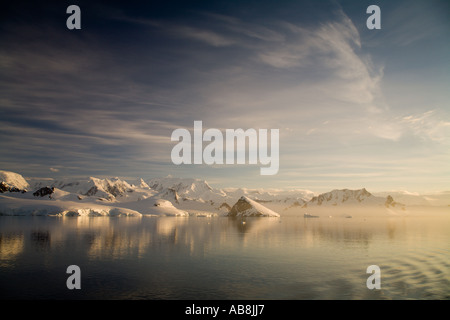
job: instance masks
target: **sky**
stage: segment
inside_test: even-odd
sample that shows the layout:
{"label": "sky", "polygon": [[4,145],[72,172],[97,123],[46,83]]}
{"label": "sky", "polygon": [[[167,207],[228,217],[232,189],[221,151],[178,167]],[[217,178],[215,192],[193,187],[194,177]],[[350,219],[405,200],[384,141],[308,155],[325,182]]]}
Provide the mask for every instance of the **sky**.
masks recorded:
{"label": "sky", "polygon": [[[373,0],[287,1],[18,1],[2,4],[0,24],[0,169],[19,173],[27,177],[94,177],[150,178],[167,176],[200,178],[217,187],[278,188],[301,188],[321,192],[342,188],[356,189],[364,187],[370,191],[406,190],[423,193],[450,190],[450,3],[446,1],[377,1]],[[178,128],[193,130],[194,121],[203,121],[203,129],[279,129],[279,170],[276,175],[260,176],[260,165],[176,165],[171,162],[172,132]],[[381,8],[381,29],[369,30],[366,25],[368,6],[374,4]],[[68,30],[66,7],[77,4],[81,11],[81,29]]]}

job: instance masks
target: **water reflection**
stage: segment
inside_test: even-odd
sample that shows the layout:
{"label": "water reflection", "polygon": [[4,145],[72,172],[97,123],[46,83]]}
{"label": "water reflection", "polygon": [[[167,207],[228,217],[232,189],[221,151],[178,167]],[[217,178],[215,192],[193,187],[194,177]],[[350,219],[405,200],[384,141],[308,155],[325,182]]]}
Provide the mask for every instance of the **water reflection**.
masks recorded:
{"label": "water reflection", "polygon": [[24,235],[21,233],[0,233],[0,266],[5,267],[10,266],[7,262],[12,260],[23,252],[24,248]]}
{"label": "water reflection", "polygon": [[34,245],[36,249],[41,250],[45,250],[50,248],[51,240],[51,236],[49,231],[47,229],[46,231],[36,230],[37,231],[32,231],[30,236],[31,240],[31,241]]}
{"label": "water reflection", "polygon": [[[183,287],[197,297],[201,290],[223,297],[246,298],[349,298],[411,297],[448,296],[450,243],[449,222],[398,218],[390,219],[338,219],[332,218],[306,219],[299,217],[230,219],[221,217],[46,217],[0,217],[0,273],[9,271],[19,274],[21,269],[61,268],[59,264],[91,265],[106,273],[92,276],[106,282],[121,276],[130,288],[129,296],[188,298],[176,288]],[[377,263],[383,270],[383,292],[368,293],[365,284],[365,267]],[[0,276],[0,284],[9,283]],[[150,287],[159,289],[149,293]]]}
{"label": "water reflection", "polygon": [[[60,246],[71,248],[78,245],[91,259],[121,259],[131,255],[140,258],[148,251],[156,247],[162,248],[177,247],[192,253],[196,251],[204,252],[209,247],[265,247],[278,248],[287,246],[309,248],[328,246],[344,248],[369,248],[374,239],[384,238],[393,241],[406,234],[406,224],[405,220],[347,219],[319,219],[287,218],[259,218],[231,219],[218,217],[202,218],[167,217],[125,217],[115,218],[93,217],[62,217],[40,222],[35,220],[23,221],[23,225],[12,227],[21,231],[0,230],[0,252],[3,259],[8,259],[21,253],[27,245],[23,235],[24,230],[29,229],[29,239],[32,245],[32,250],[50,250],[52,242],[58,242]],[[422,233],[408,235],[411,242]],[[41,223],[46,228],[40,227]]]}

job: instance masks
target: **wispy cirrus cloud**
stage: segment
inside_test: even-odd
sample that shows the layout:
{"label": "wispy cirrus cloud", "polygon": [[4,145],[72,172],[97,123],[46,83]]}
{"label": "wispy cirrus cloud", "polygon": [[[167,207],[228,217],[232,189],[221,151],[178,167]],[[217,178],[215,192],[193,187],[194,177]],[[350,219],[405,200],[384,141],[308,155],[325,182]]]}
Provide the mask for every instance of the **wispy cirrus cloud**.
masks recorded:
{"label": "wispy cirrus cloud", "polygon": [[450,122],[442,118],[436,110],[429,110],[423,113],[405,116],[401,119],[401,123],[405,125],[406,129],[411,130],[414,135],[430,141],[439,142],[447,144],[450,144]]}
{"label": "wispy cirrus cloud", "polygon": [[200,41],[205,43],[214,47],[223,47],[232,45],[236,43],[234,40],[218,33],[208,30],[201,29],[187,26],[179,26],[172,29],[173,33],[180,37],[188,38]]}
{"label": "wispy cirrus cloud", "polygon": [[[58,175],[65,172],[132,175],[136,173],[196,176],[233,185],[236,178],[257,186],[261,183],[293,185],[315,180],[320,184],[334,180],[338,188],[343,182],[392,181],[407,177],[407,170],[430,175],[430,168],[441,173],[447,156],[449,120],[445,111],[445,78],[420,77],[428,64],[426,50],[415,47],[414,54],[424,51],[422,64],[409,63],[410,56],[382,45],[406,37],[395,45],[398,50],[413,47],[427,37],[427,31],[414,35],[414,31],[421,26],[416,20],[403,17],[404,26],[395,27],[387,15],[383,15],[383,30],[371,34],[358,23],[360,16],[351,15],[333,1],[323,2],[312,1],[308,4],[287,2],[250,8],[249,4],[219,7],[167,8],[163,5],[163,13],[131,7],[122,10],[113,3],[106,3],[98,15],[99,21],[88,20],[81,32],[69,33],[63,28],[26,26],[10,19],[0,24],[4,32],[0,44],[0,84],[2,88],[0,103],[1,165],[21,168],[32,162],[33,175],[40,169]],[[171,130],[182,127],[192,130],[193,120],[202,120],[205,128],[280,128],[280,173],[269,181],[258,180],[259,174],[252,168],[177,167],[170,162]],[[445,58],[445,43],[434,47]],[[442,58],[433,70],[446,70]],[[415,86],[411,87],[410,74],[417,74]],[[442,38],[444,34],[433,24],[432,30]],[[395,15],[401,16],[402,5],[397,6]],[[432,15],[421,21],[432,22]],[[424,152],[432,153],[427,157],[418,155]],[[434,173],[437,182],[442,174]],[[310,8],[320,8],[320,14]]]}
{"label": "wispy cirrus cloud", "polygon": [[275,30],[275,26],[270,27],[255,23],[244,21],[238,18],[221,14],[206,12],[201,12],[201,15],[210,19],[210,20],[217,28],[240,37],[241,41],[240,42],[241,45],[248,45],[248,38],[251,38],[265,42],[279,43],[285,40],[285,35],[278,30]]}

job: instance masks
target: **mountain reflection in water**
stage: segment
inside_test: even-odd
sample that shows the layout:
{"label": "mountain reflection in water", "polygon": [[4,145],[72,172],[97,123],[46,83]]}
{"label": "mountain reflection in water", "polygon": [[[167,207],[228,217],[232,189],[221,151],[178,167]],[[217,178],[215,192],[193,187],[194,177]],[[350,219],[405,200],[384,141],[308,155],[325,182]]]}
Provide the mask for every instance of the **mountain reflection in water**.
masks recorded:
{"label": "mountain reflection in water", "polygon": [[[450,295],[450,246],[450,223],[446,214],[435,218],[416,217],[398,218],[330,218],[308,219],[298,216],[275,218],[255,218],[235,219],[220,217],[37,217],[0,217],[0,298],[7,299],[23,298],[30,299],[307,299],[448,299]],[[78,265],[82,273],[82,289],[71,291],[66,288],[66,267],[72,264]],[[368,290],[366,268],[374,264],[381,268],[381,290]]]}

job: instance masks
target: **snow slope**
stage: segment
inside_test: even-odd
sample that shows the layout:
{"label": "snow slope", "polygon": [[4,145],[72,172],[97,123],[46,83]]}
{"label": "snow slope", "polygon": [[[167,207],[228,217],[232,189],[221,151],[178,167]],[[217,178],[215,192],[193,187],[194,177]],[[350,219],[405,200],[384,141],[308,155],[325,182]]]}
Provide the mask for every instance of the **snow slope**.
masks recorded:
{"label": "snow slope", "polygon": [[37,216],[51,216],[55,215],[60,216],[142,216],[139,212],[130,209],[104,205],[88,202],[80,202],[45,199],[37,199],[14,197],[12,196],[0,195],[0,215]]}
{"label": "snow slope", "polygon": [[147,183],[151,188],[159,192],[164,192],[170,189],[180,197],[188,200],[192,200],[213,201],[221,198],[226,197],[226,193],[219,189],[215,189],[210,186],[206,181],[198,179],[180,178],[167,177],[163,178],[152,179]]}
{"label": "snow slope", "polygon": [[229,212],[227,216],[232,217],[258,217],[262,216],[269,217],[277,217],[281,216],[277,213],[256,202],[245,196],[242,196],[234,205]]}
{"label": "snow slope", "polygon": [[176,208],[170,201],[162,199],[150,198],[141,201],[133,202],[122,203],[121,206],[139,212],[143,215],[158,216],[189,216],[189,213],[187,211]]}
{"label": "snow slope", "polygon": [[23,178],[23,176],[17,173],[6,171],[2,171],[1,169],[0,174],[0,183],[1,183],[8,188],[15,188],[19,190],[26,190],[30,187],[29,186],[28,182]]}

